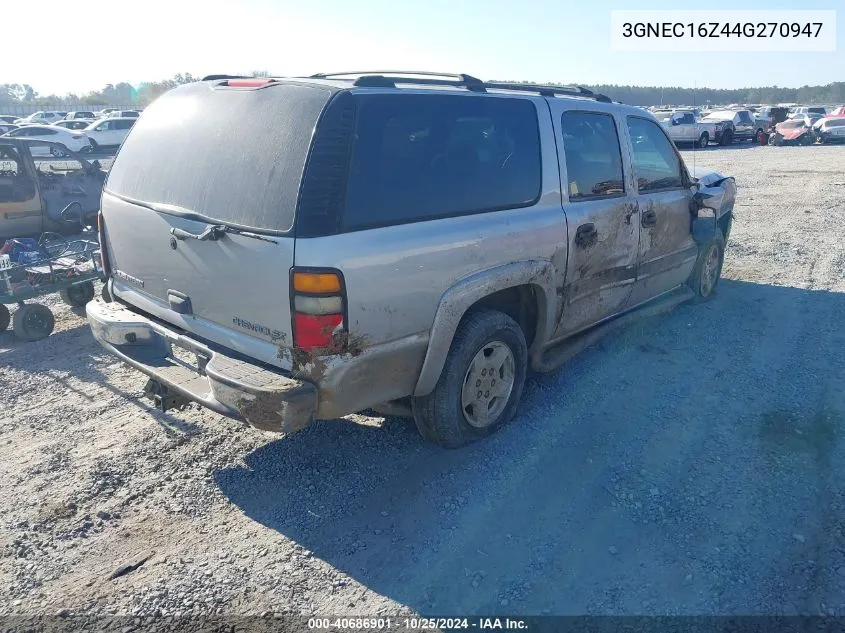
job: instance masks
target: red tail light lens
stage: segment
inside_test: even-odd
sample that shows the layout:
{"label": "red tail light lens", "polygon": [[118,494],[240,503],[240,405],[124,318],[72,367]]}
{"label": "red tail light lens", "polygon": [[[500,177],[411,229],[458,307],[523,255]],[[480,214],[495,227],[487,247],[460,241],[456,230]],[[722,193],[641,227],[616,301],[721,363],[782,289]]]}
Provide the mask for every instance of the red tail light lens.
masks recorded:
{"label": "red tail light lens", "polygon": [[294,313],[294,328],[296,345],[301,348],[310,351],[317,348],[325,348],[332,345],[335,331],[343,322],[343,314],[313,315]]}
{"label": "red tail light lens", "polygon": [[335,341],[336,334],[343,329],[344,320],[345,291],[340,273],[332,270],[306,271],[293,270],[291,277],[294,345],[307,351],[331,348]]}

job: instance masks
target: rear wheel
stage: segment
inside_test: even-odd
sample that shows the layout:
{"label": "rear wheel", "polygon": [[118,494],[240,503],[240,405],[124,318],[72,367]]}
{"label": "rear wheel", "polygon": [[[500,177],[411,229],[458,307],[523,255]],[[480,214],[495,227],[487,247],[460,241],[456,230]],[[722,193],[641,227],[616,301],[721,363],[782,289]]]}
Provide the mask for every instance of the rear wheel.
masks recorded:
{"label": "rear wheel", "polygon": [[67,156],[67,152],[60,148],[56,147],[51,147],[50,150],[50,154],[57,158],[59,157],[63,157]]}
{"label": "rear wheel", "polygon": [[728,146],[732,144],[733,140],[733,132],[730,130],[725,130],[722,135],[721,141],[721,145]]}
{"label": "rear wheel", "polygon": [[27,341],[36,341],[47,337],[53,330],[55,322],[52,313],[48,307],[40,304],[25,304],[15,311],[12,320],[13,329],[16,336],[21,339]]}
{"label": "rear wheel", "polygon": [[521,328],[512,318],[498,311],[487,310],[468,314],[459,326],[437,384],[430,394],[412,399],[412,410],[418,430],[425,439],[447,448],[456,448],[490,435],[512,418],[521,396],[527,371],[527,345]]}
{"label": "rear wheel", "polygon": [[95,297],[95,289],[92,281],[87,281],[80,284],[74,285],[60,291],[60,296],[65,303],[73,307],[83,307]]}
{"label": "rear wheel", "polygon": [[698,141],[698,147],[702,149],[707,148],[707,147],[709,143],[709,136],[707,132],[703,132],[700,137]]}
{"label": "rear wheel", "polygon": [[93,139],[89,139],[90,145],[90,152],[99,152],[100,150],[99,144],[94,140]]}
{"label": "rear wheel", "polygon": [[11,321],[11,315],[6,305],[0,303],[0,332],[5,331],[8,327]]}

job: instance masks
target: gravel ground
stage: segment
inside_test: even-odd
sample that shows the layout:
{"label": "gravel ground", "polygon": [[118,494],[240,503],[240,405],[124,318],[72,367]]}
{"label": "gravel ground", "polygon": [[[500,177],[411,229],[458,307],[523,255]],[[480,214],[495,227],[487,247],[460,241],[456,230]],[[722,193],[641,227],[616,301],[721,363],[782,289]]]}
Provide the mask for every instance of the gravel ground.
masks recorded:
{"label": "gravel ground", "polygon": [[408,421],[359,415],[316,424],[290,439],[263,433],[197,408],[161,415],[138,398],[144,380],[95,345],[83,318],[58,303],[56,332],[47,340],[26,345],[0,333],[0,587],[0,615],[73,613],[141,615],[294,613],[331,615],[508,613],[513,614],[845,614],[845,499],[843,495],[845,335],[840,323],[845,310],[845,147],[774,148],[746,146],[697,152],[695,162],[738,177],[737,217],[719,290],[708,304],[682,306],[668,316],[646,319],[605,339],[556,373],[529,381],[517,421],[490,440],[453,452],[424,444]]}

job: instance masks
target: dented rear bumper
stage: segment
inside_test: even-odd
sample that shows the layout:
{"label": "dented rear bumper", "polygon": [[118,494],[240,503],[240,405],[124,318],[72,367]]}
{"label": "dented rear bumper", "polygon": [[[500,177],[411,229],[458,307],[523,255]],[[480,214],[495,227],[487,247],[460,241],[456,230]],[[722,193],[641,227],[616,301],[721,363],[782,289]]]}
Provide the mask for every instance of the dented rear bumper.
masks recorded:
{"label": "dented rear bumper", "polygon": [[[302,429],[312,422],[317,409],[318,391],[315,385],[222,353],[161,323],[134,312],[116,302],[108,303],[98,298],[85,306],[94,337],[110,352],[148,376],[168,391],[227,416],[242,419],[259,429],[290,434]],[[174,347],[187,352],[174,355]],[[184,357],[196,358],[195,364],[186,361]]]}

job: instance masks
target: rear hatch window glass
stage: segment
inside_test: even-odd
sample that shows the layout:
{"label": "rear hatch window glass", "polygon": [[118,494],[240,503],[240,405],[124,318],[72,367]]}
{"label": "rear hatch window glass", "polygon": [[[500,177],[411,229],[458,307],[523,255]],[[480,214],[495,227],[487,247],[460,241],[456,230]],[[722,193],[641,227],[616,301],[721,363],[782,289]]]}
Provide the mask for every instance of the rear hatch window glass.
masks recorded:
{"label": "rear hatch window glass", "polygon": [[195,83],[178,88],[157,99],[136,122],[122,147],[110,172],[106,187],[111,193],[144,203],[176,206],[179,211],[201,215],[209,220],[243,227],[285,232],[292,228],[299,187],[314,127],[331,93],[329,89],[311,86],[283,84],[255,90],[212,88],[206,83]]}

